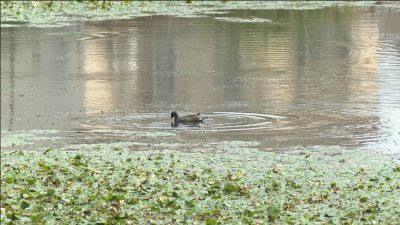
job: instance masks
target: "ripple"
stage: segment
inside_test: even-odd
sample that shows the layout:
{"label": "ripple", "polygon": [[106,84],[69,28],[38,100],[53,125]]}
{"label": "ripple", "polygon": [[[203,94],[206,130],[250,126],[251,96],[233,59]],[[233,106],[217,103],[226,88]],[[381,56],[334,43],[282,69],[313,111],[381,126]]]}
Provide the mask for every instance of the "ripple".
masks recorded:
{"label": "ripple", "polygon": [[[94,116],[91,118],[86,117],[86,125],[92,127],[103,127],[121,129],[122,127],[135,130],[140,129],[171,129],[171,127],[177,129],[184,129],[196,131],[229,131],[265,129],[275,128],[280,125],[278,120],[285,119],[285,117],[276,115],[257,113],[235,112],[214,112],[210,113],[202,113],[202,116],[209,118],[202,123],[179,124],[179,125],[175,127],[171,126],[170,113],[138,113],[127,115],[112,115],[100,117]],[[182,115],[195,114],[192,112],[181,112]]]}
{"label": "ripple", "polygon": [[[244,130],[265,129],[274,124],[276,124],[277,119],[284,119],[285,117],[281,116],[266,114],[254,113],[232,112],[215,112],[211,113],[207,113],[201,114],[205,117],[209,117],[203,123],[179,124],[178,129],[204,130],[217,131],[231,131]],[[152,117],[148,115],[142,118],[142,123],[137,123],[133,125],[143,128],[158,129],[162,129],[171,128],[169,121],[167,123],[164,118],[169,118],[169,113],[166,117],[165,115],[161,118],[159,114]],[[137,118],[141,115],[136,115],[133,117]],[[191,114],[189,113],[182,113],[182,115],[187,114]],[[151,117],[152,122],[149,122]]]}

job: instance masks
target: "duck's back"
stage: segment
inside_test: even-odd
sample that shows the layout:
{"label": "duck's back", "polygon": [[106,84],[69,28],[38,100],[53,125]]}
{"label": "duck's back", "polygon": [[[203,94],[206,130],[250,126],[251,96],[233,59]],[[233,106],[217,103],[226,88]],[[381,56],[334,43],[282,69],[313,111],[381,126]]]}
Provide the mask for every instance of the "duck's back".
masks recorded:
{"label": "duck's back", "polygon": [[181,122],[201,122],[206,118],[201,118],[199,115],[202,113],[199,113],[195,115],[191,115],[180,117],[179,120]]}

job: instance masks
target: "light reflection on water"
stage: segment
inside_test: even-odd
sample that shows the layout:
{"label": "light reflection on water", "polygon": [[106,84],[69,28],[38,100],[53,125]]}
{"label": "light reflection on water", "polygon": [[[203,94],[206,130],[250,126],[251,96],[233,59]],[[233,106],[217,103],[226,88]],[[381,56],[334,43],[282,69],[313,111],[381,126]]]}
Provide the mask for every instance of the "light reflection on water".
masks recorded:
{"label": "light reflection on water", "polygon": [[399,151],[400,129],[400,67],[398,39],[381,35],[389,33],[399,34],[400,30],[392,20],[400,18],[400,12],[355,12],[350,8],[342,8],[340,17],[331,16],[339,12],[336,7],[314,10],[237,10],[221,16],[247,18],[254,16],[271,20],[278,23],[239,23],[207,18],[179,18],[164,16],[145,17],[136,19],[94,22],[82,22],[77,26],[58,28],[2,28],[1,38],[1,109],[2,129],[24,130],[37,129],[78,130],[82,128],[128,130],[171,129],[169,113],[174,110],[189,114],[201,111],[212,119],[198,126],[179,126],[175,130],[194,131],[206,131],[201,135],[189,137],[193,139],[241,139],[262,141],[276,149],[299,144],[345,145],[395,151]]}

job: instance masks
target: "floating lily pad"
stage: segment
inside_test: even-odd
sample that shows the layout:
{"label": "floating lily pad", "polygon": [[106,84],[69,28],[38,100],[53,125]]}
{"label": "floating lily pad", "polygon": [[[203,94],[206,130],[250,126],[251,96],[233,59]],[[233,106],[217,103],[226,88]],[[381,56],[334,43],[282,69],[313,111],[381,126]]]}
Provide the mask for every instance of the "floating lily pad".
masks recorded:
{"label": "floating lily pad", "polygon": [[[102,215],[104,223],[114,224],[121,219],[138,223],[147,223],[150,217],[153,223],[164,223],[167,217],[170,222],[223,224],[239,221],[246,223],[265,222],[283,224],[289,224],[295,221],[306,223],[355,223],[362,217],[364,221],[380,223],[396,223],[400,205],[396,197],[399,189],[400,173],[396,172],[397,165],[388,161],[376,162],[375,157],[363,151],[324,146],[283,153],[276,153],[248,150],[241,152],[240,146],[245,149],[258,144],[250,142],[229,143],[221,142],[213,144],[225,150],[237,145],[229,153],[216,151],[188,152],[165,150],[158,150],[151,147],[145,151],[129,150],[123,147],[116,152],[111,149],[115,145],[103,146],[95,151],[63,151],[53,149],[44,154],[40,152],[2,151],[0,157],[13,157],[14,161],[1,164],[2,222],[10,222],[14,220],[42,222],[56,220],[60,223],[67,223],[88,221],[99,222],[98,215]],[[323,154],[330,151],[330,157]]]}

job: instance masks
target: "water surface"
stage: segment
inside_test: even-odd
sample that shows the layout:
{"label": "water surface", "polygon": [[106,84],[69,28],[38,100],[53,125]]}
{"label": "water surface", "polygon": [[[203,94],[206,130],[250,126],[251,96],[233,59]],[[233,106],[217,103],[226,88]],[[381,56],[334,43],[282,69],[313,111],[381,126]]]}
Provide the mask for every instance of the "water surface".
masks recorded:
{"label": "water surface", "polygon": [[[315,10],[229,10],[222,14],[193,18],[182,18],[170,16],[156,16],[131,19],[78,23],[73,26],[57,28],[19,27],[1,27],[1,131],[25,133],[34,130],[57,130],[57,136],[66,137],[69,143],[107,143],[104,131],[128,132],[132,135],[151,132],[178,134],[180,138],[166,138],[158,142],[179,143],[206,143],[237,140],[258,142],[260,150],[283,151],[299,145],[337,145],[395,152],[400,152],[400,43],[399,12],[387,10],[378,11],[372,7],[367,10],[358,10],[354,7],[329,7]],[[181,115],[201,112],[209,118],[206,123],[189,126],[170,127],[170,111],[178,111]],[[134,141],[154,143],[154,139],[141,138]],[[179,149],[187,150],[179,144]]]}

